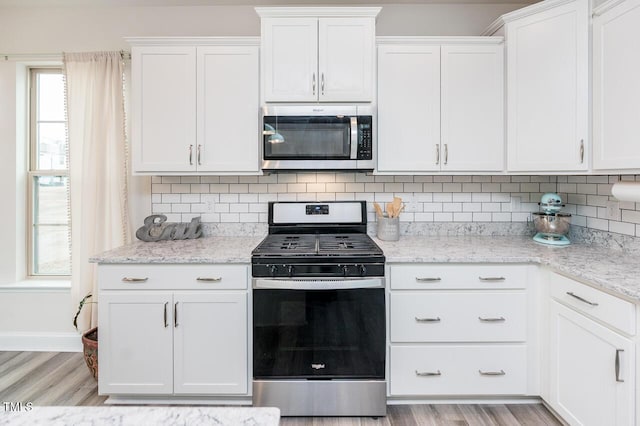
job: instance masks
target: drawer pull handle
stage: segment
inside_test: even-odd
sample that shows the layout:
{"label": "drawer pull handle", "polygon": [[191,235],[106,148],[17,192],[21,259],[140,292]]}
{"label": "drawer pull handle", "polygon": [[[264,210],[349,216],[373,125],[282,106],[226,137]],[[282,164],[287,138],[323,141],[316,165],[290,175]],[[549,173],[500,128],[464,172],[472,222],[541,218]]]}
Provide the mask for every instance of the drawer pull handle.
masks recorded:
{"label": "drawer pull handle", "polygon": [[179,326],[178,321],[178,303],[180,302],[176,302],[174,305],[174,327],[176,328]]}
{"label": "drawer pull handle", "polygon": [[566,294],[585,303],[590,305],[591,306],[596,306],[600,305],[598,303],[589,301],[577,295],[572,292],[566,292]]}
{"label": "drawer pull handle", "polygon": [[503,317],[488,318],[478,317],[479,321],[484,322],[503,322],[507,320]]}
{"label": "drawer pull handle", "polygon": [[441,281],[441,278],[439,277],[417,277],[415,278],[417,282],[437,282]]}
{"label": "drawer pull handle", "polygon": [[489,282],[501,282],[506,280],[506,278],[504,277],[482,277],[480,276],[478,277],[480,281]]}
{"label": "drawer pull handle", "polygon": [[486,371],[478,370],[480,375],[485,376],[502,376],[507,374],[503,371],[505,370],[495,371]]}
{"label": "drawer pull handle", "polygon": [[620,352],[624,352],[624,350],[622,349],[616,349],[615,366],[615,376],[616,382],[624,382],[624,380],[620,378]]}
{"label": "drawer pull handle", "polygon": [[441,320],[441,318],[440,317],[432,318],[423,318],[415,317],[416,322],[424,322],[431,323],[440,322]]}
{"label": "drawer pull handle", "polygon": [[148,277],[142,278],[123,277],[122,280],[123,282],[132,283],[142,283],[148,281]]}
{"label": "drawer pull handle", "polygon": [[437,376],[441,376],[442,374],[439,369],[435,372],[420,372],[416,370],[415,371],[416,376],[422,377]]}
{"label": "drawer pull handle", "polygon": [[195,279],[200,282],[220,282],[222,281],[222,277],[199,277]]}
{"label": "drawer pull handle", "polygon": [[168,327],[167,316],[167,311],[168,303],[170,302],[165,302],[164,307],[164,328],[166,328]]}

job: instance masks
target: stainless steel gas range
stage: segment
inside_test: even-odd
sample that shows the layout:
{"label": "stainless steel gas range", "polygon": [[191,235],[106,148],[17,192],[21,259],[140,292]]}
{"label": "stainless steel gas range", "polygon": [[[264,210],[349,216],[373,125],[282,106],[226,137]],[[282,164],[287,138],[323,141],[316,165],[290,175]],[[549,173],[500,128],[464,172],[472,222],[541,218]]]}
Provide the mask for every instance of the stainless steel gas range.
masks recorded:
{"label": "stainless steel gas range", "polygon": [[384,416],[386,412],[385,355],[385,301],[384,256],[381,249],[366,233],[366,203],[362,201],[343,202],[275,202],[269,204],[269,235],[252,251],[253,299],[253,406],[277,406],[285,416]]}

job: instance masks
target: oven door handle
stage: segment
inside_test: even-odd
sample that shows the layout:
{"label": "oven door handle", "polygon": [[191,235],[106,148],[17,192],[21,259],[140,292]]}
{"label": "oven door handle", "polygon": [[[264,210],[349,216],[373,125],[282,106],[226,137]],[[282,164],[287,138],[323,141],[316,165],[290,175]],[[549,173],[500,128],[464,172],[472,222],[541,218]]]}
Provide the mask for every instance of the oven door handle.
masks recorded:
{"label": "oven door handle", "polygon": [[276,289],[299,290],[331,290],[350,289],[373,288],[384,288],[385,284],[384,278],[345,279],[316,280],[300,279],[290,279],[286,280],[280,279],[260,279],[253,279],[253,289]]}

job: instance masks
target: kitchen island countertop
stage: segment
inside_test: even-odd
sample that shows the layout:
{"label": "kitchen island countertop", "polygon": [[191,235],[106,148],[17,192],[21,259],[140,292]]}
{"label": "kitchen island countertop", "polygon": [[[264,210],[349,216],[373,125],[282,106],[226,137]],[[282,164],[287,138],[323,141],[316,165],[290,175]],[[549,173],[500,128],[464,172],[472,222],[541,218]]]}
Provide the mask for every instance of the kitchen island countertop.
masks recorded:
{"label": "kitchen island countertop", "polygon": [[[577,244],[561,247],[543,245],[534,242],[527,236],[401,236],[400,241],[392,242],[374,239],[384,251],[387,263],[524,263],[539,264],[608,292],[640,304],[640,275],[638,271],[640,256],[593,245]],[[89,260],[100,264],[174,263],[250,263],[251,252],[265,236],[237,237],[213,236],[192,240],[166,241],[151,243],[137,242],[94,256]]]}

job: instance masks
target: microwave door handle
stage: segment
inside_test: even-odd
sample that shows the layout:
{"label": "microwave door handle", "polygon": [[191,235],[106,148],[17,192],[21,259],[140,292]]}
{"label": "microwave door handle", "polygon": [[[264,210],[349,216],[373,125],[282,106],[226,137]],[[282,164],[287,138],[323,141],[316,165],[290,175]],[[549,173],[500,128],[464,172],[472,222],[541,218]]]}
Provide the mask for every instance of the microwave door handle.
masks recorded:
{"label": "microwave door handle", "polygon": [[357,160],[358,136],[358,123],[357,116],[351,116],[350,119],[351,134],[350,137],[350,159]]}

